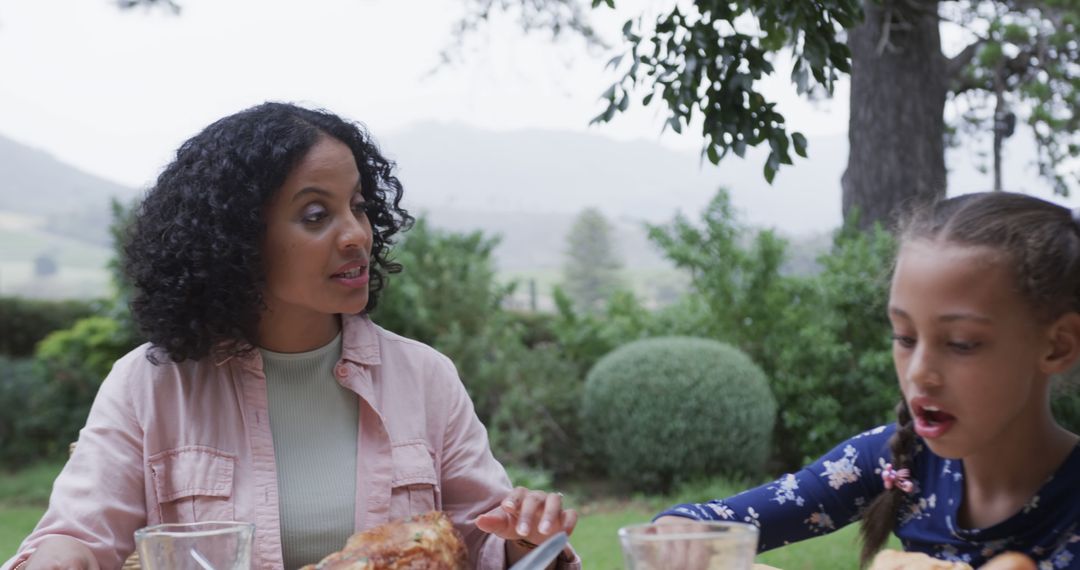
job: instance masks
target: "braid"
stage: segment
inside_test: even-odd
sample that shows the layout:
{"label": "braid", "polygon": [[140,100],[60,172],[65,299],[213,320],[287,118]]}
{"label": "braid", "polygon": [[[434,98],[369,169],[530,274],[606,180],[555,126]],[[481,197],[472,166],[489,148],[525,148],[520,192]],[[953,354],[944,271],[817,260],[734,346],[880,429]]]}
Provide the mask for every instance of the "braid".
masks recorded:
{"label": "braid", "polygon": [[[863,543],[859,566],[865,567],[880,548],[884,545],[895,526],[897,513],[905,498],[905,493],[897,487],[886,490],[874,499],[863,514],[861,532]],[[897,422],[898,428],[890,438],[889,443],[893,466],[897,469],[912,468],[916,437],[914,431],[913,420],[905,401],[901,400],[896,407]]]}

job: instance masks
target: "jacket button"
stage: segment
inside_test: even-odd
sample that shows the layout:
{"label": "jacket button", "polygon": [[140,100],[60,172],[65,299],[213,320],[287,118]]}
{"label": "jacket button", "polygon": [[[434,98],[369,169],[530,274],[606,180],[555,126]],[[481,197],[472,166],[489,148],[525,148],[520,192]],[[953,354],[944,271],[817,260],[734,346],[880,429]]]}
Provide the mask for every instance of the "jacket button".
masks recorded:
{"label": "jacket button", "polygon": [[340,365],[340,364],[335,367],[335,373],[338,377],[343,378],[347,376],[347,371],[344,365]]}

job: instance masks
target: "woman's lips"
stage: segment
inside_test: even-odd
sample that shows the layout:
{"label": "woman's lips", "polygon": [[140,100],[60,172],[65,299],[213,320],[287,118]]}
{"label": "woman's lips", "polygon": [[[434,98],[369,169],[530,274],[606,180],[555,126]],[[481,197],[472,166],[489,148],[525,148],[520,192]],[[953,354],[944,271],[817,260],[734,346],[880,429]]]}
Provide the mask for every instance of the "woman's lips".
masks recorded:
{"label": "woman's lips", "polygon": [[352,288],[361,288],[367,285],[369,281],[369,274],[367,266],[359,266],[345,271],[333,274],[331,278],[344,286]]}

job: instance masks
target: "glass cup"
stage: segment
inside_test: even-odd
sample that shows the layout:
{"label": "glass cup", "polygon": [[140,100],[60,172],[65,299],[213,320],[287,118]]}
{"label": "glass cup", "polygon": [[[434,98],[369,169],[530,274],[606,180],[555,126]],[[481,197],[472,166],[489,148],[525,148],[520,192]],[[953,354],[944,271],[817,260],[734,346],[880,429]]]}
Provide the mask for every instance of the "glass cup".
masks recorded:
{"label": "glass cup", "polygon": [[241,522],[198,522],[200,523],[166,524],[146,527],[135,531],[135,541],[143,570],[250,570],[254,524]]}
{"label": "glass cup", "polygon": [[661,524],[648,523],[626,526],[618,530],[627,570],[752,570],[757,549],[758,529],[754,525],[735,522],[702,522],[688,519],[684,522]]}

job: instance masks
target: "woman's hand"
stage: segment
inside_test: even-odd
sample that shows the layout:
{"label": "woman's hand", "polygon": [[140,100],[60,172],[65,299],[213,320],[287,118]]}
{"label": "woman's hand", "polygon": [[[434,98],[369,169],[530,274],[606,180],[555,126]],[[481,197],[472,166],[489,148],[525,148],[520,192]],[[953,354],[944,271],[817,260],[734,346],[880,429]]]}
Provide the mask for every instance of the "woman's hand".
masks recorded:
{"label": "woman's hand", "polygon": [[[511,494],[504,499],[500,506],[477,518],[477,527],[484,531],[507,540],[508,563],[512,563],[528,552],[529,548],[516,542],[522,540],[537,545],[558,532],[572,533],[578,518],[576,511],[562,508],[562,494],[531,490],[518,486]],[[569,556],[573,554],[568,546],[564,553]]]}
{"label": "woman's hand", "polygon": [[88,547],[80,541],[68,536],[53,536],[42,541],[36,550],[27,561],[17,568],[21,570],[100,570],[96,559]]}

